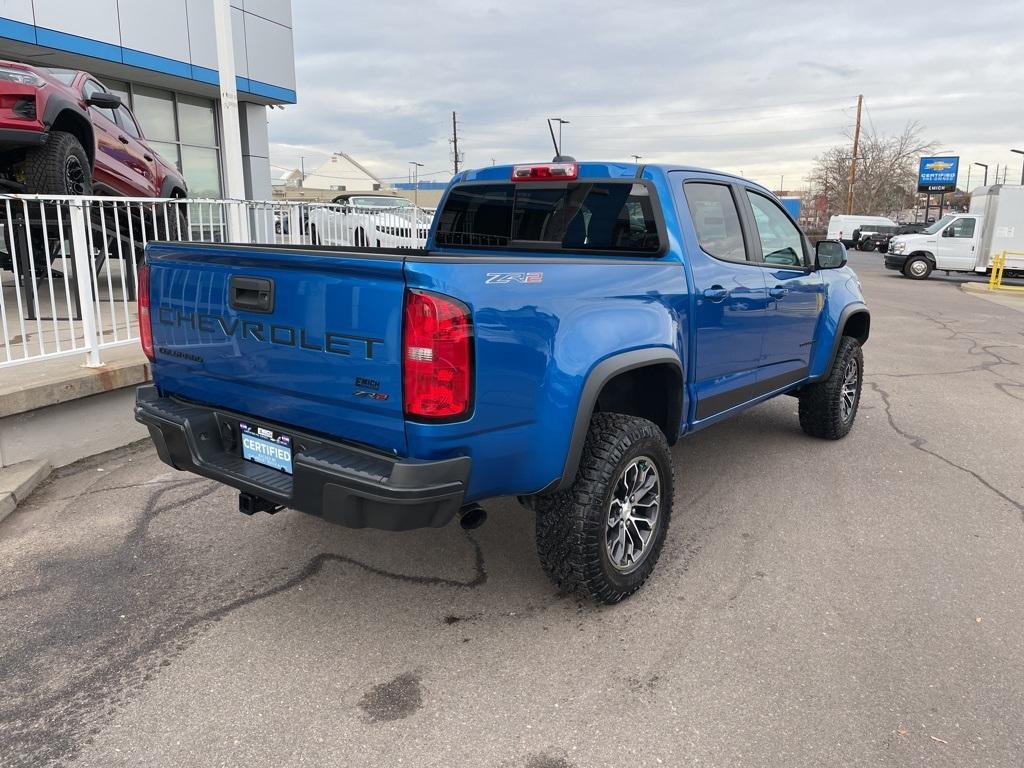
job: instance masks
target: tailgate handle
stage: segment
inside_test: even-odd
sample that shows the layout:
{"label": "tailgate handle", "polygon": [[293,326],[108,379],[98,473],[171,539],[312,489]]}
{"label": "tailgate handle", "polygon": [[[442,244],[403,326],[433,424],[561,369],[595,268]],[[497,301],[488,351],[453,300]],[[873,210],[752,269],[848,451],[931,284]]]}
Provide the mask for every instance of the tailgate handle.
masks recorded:
{"label": "tailgate handle", "polygon": [[271,313],[274,308],[274,285],[271,279],[237,276],[232,276],[230,280],[230,305],[233,309],[256,312]]}

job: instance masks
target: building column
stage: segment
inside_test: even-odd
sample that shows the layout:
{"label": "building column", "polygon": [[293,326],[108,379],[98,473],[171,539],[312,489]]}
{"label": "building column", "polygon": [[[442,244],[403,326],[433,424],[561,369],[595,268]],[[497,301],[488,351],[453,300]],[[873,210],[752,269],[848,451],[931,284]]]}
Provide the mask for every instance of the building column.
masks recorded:
{"label": "building column", "polygon": [[246,197],[251,200],[270,200],[272,196],[271,178],[269,160],[269,145],[266,108],[262,105],[249,102],[239,102],[239,118],[241,139],[243,174]]}

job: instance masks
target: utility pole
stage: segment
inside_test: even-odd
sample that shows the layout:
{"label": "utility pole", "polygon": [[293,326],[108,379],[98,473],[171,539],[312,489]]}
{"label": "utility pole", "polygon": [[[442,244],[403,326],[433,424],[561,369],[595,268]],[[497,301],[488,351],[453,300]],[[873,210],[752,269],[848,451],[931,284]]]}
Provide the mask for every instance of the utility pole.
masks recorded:
{"label": "utility pole", "polygon": [[452,110],[452,137],[453,155],[454,173],[456,176],[459,172],[459,162],[460,162],[458,144],[456,112]]}
{"label": "utility pole", "polygon": [[854,189],[856,174],[856,165],[859,148],[859,141],[861,126],[861,119],[863,99],[863,95],[858,95],[857,106],[856,120],[849,178],[849,182],[847,206],[847,215],[852,214],[854,205]]}
{"label": "utility pole", "polygon": [[638,163],[642,156],[635,154],[631,155],[632,159],[633,157],[634,162]]}
{"label": "utility pole", "polygon": [[300,172],[301,174],[298,186],[301,187],[300,188],[304,186],[305,175],[304,166],[304,161],[305,157],[300,155]]}

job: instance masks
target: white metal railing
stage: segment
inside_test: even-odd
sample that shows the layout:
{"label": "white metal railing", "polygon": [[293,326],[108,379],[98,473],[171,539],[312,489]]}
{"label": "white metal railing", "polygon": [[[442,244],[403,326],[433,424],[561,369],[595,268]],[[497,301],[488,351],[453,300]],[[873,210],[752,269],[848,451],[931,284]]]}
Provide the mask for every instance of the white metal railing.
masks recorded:
{"label": "white metal railing", "polygon": [[102,351],[112,346],[138,342],[136,298],[137,275],[145,244],[153,239],[198,242],[229,242],[229,223],[234,215],[241,221],[242,241],[252,244],[276,244],[410,248],[423,247],[434,211],[409,206],[371,209],[324,203],[276,201],[244,201],[193,199],[160,200],[133,198],[0,195],[0,368],[67,354],[86,354],[86,366],[102,366]]}

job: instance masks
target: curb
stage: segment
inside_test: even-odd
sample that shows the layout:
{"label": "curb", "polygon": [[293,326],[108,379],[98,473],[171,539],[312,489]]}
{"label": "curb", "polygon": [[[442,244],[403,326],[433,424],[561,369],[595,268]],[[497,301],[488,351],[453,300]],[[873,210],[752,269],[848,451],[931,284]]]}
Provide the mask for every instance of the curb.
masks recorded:
{"label": "curb", "polygon": [[17,508],[18,504],[24,501],[38,485],[50,475],[52,468],[49,462],[44,460],[33,460],[19,463],[0,469],[0,522],[7,518]]}

